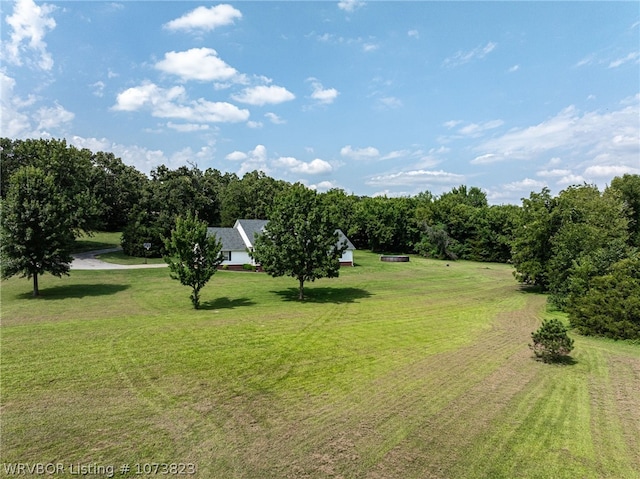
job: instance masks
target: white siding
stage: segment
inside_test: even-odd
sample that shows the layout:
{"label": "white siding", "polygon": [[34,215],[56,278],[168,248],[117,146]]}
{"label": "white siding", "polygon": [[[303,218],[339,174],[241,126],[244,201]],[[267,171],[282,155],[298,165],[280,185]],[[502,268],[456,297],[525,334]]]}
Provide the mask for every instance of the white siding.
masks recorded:
{"label": "white siding", "polygon": [[254,264],[247,251],[231,251],[231,261],[226,261],[228,260],[223,261],[222,265],[237,265],[250,264]]}
{"label": "white siding", "polygon": [[340,262],[349,262],[353,263],[353,250],[347,250],[345,251],[344,251],[340,260]]}

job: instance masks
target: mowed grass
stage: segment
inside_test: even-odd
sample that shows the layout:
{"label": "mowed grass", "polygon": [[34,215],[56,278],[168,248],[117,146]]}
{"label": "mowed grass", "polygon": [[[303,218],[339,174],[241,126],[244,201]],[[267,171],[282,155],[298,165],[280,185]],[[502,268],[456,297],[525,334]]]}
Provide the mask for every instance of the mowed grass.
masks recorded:
{"label": "mowed grass", "polygon": [[296,280],[246,272],[218,272],[202,292],[203,309],[191,310],[189,289],[170,279],[166,269],[95,271],[75,271],[63,279],[44,277],[41,281],[42,298],[30,299],[30,283],[23,278],[2,282],[1,370],[2,432],[1,462],[60,462],[67,464],[115,465],[119,477],[158,477],[153,474],[118,473],[121,464],[195,463],[199,478],[638,478],[640,469],[640,346],[575,336],[574,364],[548,365],[533,360],[527,344],[546,313],[545,297],[519,288],[506,265],[433,261],[412,257],[410,263],[380,263],[376,255],[357,251],[358,267],[342,269],[340,278],[309,283],[306,302],[296,302]]}
{"label": "mowed grass", "polygon": [[76,239],[73,251],[75,253],[81,253],[89,251],[111,248],[120,247],[121,233],[119,232],[94,232],[89,235],[85,234]]}

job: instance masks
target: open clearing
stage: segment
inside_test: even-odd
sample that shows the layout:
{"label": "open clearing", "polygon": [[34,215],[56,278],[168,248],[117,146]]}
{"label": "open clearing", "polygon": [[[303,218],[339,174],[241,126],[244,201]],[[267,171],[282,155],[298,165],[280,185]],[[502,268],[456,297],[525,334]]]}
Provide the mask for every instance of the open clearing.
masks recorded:
{"label": "open clearing", "polygon": [[[255,273],[218,272],[202,292],[203,309],[195,311],[190,308],[189,289],[170,279],[166,269],[93,271],[75,271],[63,279],[44,277],[41,281],[42,298],[30,299],[30,281],[16,278],[2,283],[1,389],[2,463],[64,463],[66,472],[54,477],[73,477],[67,465],[114,465],[118,477],[154,477],[158,474],[136,474],[135,463],[194,463],[198,473],[179,477],[232,478],[640,478],[640,345],[575,336],[574,364],[547,365],[534,361],[527,346],[531,333],[547,315],[544,296],[525,291],[513,280],[510,266],[464,262],[447,263],[411,257],[411,263],[381,263],[375,254],[356,252],[358,267],[342,269],[340,278],[308,284],[308,301],[296,302],[296,280]],[[121,464],[131,464],[132,471],[120,475]]]}

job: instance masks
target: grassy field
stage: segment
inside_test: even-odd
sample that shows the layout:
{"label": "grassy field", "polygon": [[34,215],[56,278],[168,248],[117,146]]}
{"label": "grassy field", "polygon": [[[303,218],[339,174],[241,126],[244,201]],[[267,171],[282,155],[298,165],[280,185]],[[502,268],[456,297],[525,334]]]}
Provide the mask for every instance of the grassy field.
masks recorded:
{"label": "grassy field", "polygon": [[[114,467],[118,477],[159,477],[149,471],[148,463],[192,463],[198,472],[169,477],[236,478],[640,478],[640,345],[575,336],[574,364],[549,365],[534,361],[527,346],[531,333],[548,314],[543,296],[521,289],[513,279],[510,266],[464,262],[447,263],[411,257],[411,263],[381,263],[374,254],[357,251],[357,267],[342,269],[340,278],[309,283],[306,302],[297,302],[295,280],[248,272],[218,272],[202,292],[203,309],[190,309],[189,289],[170,279],[166,269],[77,271],[62,279],[47,277],[41,279],[42,298],[30,299],[30,282],[21,278],[2,282],[1,369],[1,463],[61,463],[65,470],[54,477],[77,477],[69,466]],[[120,474],[122,464],[130,464],[130,472]]]}
{"label": "grassy field", "polygon": [[75,241],[74,253],[80,253],[95,250],[105,249],[109,248],[120,247],[121,232],[95,232],[90,235],[85,235],[82,236]]}

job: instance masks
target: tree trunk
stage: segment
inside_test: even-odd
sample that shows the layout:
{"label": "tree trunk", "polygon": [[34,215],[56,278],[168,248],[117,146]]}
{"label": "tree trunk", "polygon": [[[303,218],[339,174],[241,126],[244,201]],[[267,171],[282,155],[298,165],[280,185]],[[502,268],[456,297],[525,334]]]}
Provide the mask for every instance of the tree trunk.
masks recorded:
{"label": "tree trunk", "polygon": [[300,278],[299,279],[299,300],[304,300],[304,279]]}
{"label": "tree trunk", "polygon": [[38,274],[36,272],[33,276],[33,297],[35,297],[39,296],[38,278]]}

